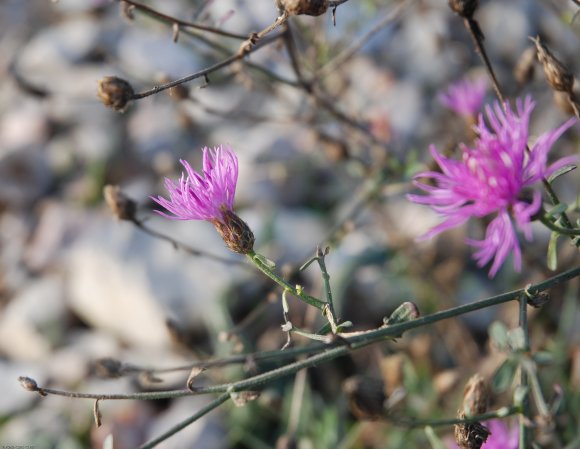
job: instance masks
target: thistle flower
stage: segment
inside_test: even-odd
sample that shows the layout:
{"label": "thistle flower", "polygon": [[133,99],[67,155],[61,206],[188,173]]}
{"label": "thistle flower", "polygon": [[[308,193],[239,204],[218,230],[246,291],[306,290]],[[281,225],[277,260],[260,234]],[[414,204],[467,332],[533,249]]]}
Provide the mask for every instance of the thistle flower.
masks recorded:
{"label": "thistle flower", "polygon": [[[413,183],[428,195],[408,195],[408,199],[416,203],[428,205],[445,218],[443,222],[433,228],[419,239],[428,239],[448,229],[463,225],[471,216],[480,218],[492,214],[496,214],[487,227],[485,238],[481,240],[466,239],[466,243],[478,248],[474,257],[481,268],[493,259],[489,275],[493,277],[511,252],[514,257],[514,267],[519,272],[521,268],[521,251],[515,227],[522,231],[527,241],[532,238],[531,219],[541,208],[541,193],[534,191],[529,198],[524,199],[524,190],[569,162],[571,158],[565,158],[548,167],[547,156],[553,144],[576,120],[572,118],[558,128],[546,132],[540,136],[527,155],[526,150],[529,134],[528,128],[530,116],[535,104],[529,96],[524,101],[516,100],[517,111],[513,111],[507,104],[505,113],[497,101],[493,108],[487,105],[485,112],[490,126],[486,125],[481,114],[475,129],[478,136],[474,149],[461,144],[462,159],[458,160],[449,159],[440,154],[435,146],[431,145],[430,150],[442,172],[429,171],[416,174]],[[429,178],[435,185],[421,183],[418,178]]]}
{"label": "thistle flower", "polygon": [[[518,426],[508,427],[503,420],[497,419],[488,421],[485,425],[491,433],[484,444],[480,447],[483,449],[517,449],[519,442],[519,431]],[[459,449],[459,447],[456,443],[452,443],[448,446],[452,449]]]}
{"label": "thistle flower", "polygon": [[186,160],[180,160],[185,170],[178,182],[165,178],[165,186],[170,196],[169,200],[160,196],[151,198],[173,215],[158,210],[154,211],[168,219],[183,220],[205,220],[210,222],[214,225],[226,244],[232,251],[245,254],[253,250],[254,235],[246,223],[233,212],[233,206],[238,174],[238,160],[230,147],[219,146],[213,149],[203,148],[203,168],[201,174],[195,171]]}
{"label": "thistle flower", "polygon": [[484,98],[487,90],[488,85],[486,79],[481,76],[473,80],[464,79],[450,85],[447,90],[439,93],[438,98],[443,105],[460,115],[467,117],[476,117],[482,107]]}

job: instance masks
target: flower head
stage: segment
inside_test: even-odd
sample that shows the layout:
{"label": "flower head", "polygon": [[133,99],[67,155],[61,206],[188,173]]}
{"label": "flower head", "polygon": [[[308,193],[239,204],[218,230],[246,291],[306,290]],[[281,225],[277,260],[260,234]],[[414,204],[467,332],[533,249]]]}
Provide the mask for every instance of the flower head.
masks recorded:
{"label": "flower head", "polygon": [[487,81],[484,77],[479,77],[474,80],[464,79],[450,85],[447,90],[439,93],[438,98],[443,105],[460,115],[468,117],[476,117],[481,109],[487,88]]}
{"label": "flower head", "polygon": [[[517,426],[508,427],[503,420],[495,419],[483,424],[485,425],[491,433],[484,444],[480,447],[483,449],[517,449],[519,442],[519,431]],[[459,449],[459,446],[455,443],[450,443],[450,449]]]}
{"label": "flower head", "polygon": [[[488,224],[484,240],[467,239],[467,243],[477,248],[475,257],[480,267],[493,260],[490,277],[494,276],[510,253],[514,255],[514,267],[518,272],[521,268],[521,251],[515,227],[521,230],[527,240],[531,239],[531,220],[541,207],[541,194],[536,191],[528,198],[524,199],[523,191],[569,162],[570,158],[562,159],[548,167],[547,156],[552,144],[576,121],[572,118],[558,128],[542,134],[526,155],[526,148],[529,134],[528,127],[534,103],[529,96],[523,102],[518,99],[516,112],[507,105],[505,112],[497,101],[493,107],[487,106],[486,111],[489,127],[485,123],[481,114],[476,129],[478,136],[473,149],[465,145],[461,146],[462,156],[460,160],[449,159],[440,154],[434,144],[429,148],[442,172],[429,171],[420,173],[415,176],[414,184],[428,195],[407,195],[412,202],[429,205],[446,219],[420,238],[427,239],[443,231],[463,224],[471,217],[483,217],[495,213],[496,217]],[[434,185],[422,183],[418,178],[429,178]]]}
{"label": "flower head", "polygon": [[154,201],[167,210],[171,215],[159,210],[154,211],[167,218],[178,220],[204,220],[209,221],[214,225],[226,244],[232,251],[245,254],[253,249],[254,237],[252,232],[245,222],[233,212],[233,206],[238,174],[238,161],[236,156],[228,146],[220,146],[213,149],[203,148],[203,168],[201,174],[193,170],[189,163],[183,160],[180,161],[186,171],[177,182],[166,177],[165,186],[169,194],[169,199],[161,197],[151,197]]}

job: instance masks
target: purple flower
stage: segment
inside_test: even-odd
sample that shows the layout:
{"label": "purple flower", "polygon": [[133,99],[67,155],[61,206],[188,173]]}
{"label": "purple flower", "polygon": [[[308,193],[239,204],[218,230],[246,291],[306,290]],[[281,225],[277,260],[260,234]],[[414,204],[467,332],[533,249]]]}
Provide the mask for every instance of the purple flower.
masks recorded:
{"label": "purple flower", "polygon": [[482,77],[479,77],[474,80],[464,79],[450,85],[447,90],[438,94],[439,101],[445,106],[460,115],[471,117],[476,117],[482,106],[488,85],[486,79]]}
{"label": "purple flower", "polygon": [[[475,129],[478,135],[474,149],[461,144],[462,160],[449,159],[440,154],[435,146],[431,145],[430,150],[442,172],[429,171],[416,174],[413,183],[428,195],[408,195],[408,199],[416,203],[429,205],[446,219],[419,239],[428,239],[443,231],[463,224],[471,217],[482,217],[496,213],[496,217],[488,224],[484,240],[467,239],[466,243],[478,248],[474,256],[481,268],[493,259],[489,275],[493,277],[511,252],[514,257],[514,267],[518,272],[521,268],[521,251],[515,227],[521,230],[528,241],[532,236],[530,220],[541,208],[541,194],[535,190],[529,199],[523,199],[523,191],[569,162],[571,158],[564,158],[547,168],[547,156],[553,144],[576,120],[572,118],[558,128],[542,134],[527,155],[526,150],[529,133],[528,127],[530,116],[535,104],[528,96],[523,102],[518,98],[516,113],[507,104],[505,113],[499,103],[495,103],[493,109],[488,105],[485,110],[490,127],[484,123],[482,114]],[[434,185],[419,182],[417,178],[429,178]]]}
{"label": "purple flower", "polygon": [[238,160],[230,147],[219,146],[213,149],[203,148],[203,170],[201,174],[193,170],[189,163],[183,160],[180,161],[185,170],[178,182],[165,178],[165,186],[170,196],[169,200],[160,196],[151,198],[174,215],[169,215],[161,211],[155,210],[159,214],[170,219],[183,220],[194,220],[221,221],[225,211],[232,211],[238,174]]}
{"label": "purple flower", "polygon": [[[486,442],[482,445],[482,449],[518,449],[519,439],[519,430],[517,426],[514,426],[510,428],[505,424],[503,420],[495,419],[482,424],[487,427],[491,433]],[[452,449],[459,449],[459,447],[454,441],[448,446]]]}

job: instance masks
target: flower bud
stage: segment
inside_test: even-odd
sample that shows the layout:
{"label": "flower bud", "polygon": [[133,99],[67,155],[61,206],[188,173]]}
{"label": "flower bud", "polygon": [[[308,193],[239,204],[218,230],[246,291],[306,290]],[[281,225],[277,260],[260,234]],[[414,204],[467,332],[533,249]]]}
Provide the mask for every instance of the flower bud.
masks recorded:
{"label": "flower bud", "polygon": [[98,88],[97,95],[104,105],[110,107],[116,111],[120,112],[124,111],[128,103],[134,97],[134,91],[131,85],[126,81],[118,77],[112,76],[106,76],[98,82]]}
{"label": "flower bud", "polygon": [[573,91],[574,78],[572,74],[564,64],[557,59],[545,45],[540,42],[540,38],[536,37],[535,39],[532,39],[536,46],[538,59],[542,64],[548,82],[554,90],[567,92],[571,94]]}
{"label": "flower bud", "polygon": [[19,375],[18,380],[23,388],[28,391],[32,391],[33,392],[38,391],[38,387],[37,383],[34,379],[24,376],[20,376]]}
{"label": "flower bud", "polygon": [[302,15],[319,16],[326,12],[328,8],[328,0],[277,0],[277,7],[283,12],[285,12],[289,15]]}
{"label": "flower bud", "polygon": [[469,19],[471,19],[474,13],[478,6],[479,0],[448,0],[448,4],[451,9],[456,13],[462,17]]}
{"label": "flower bud", "polygon": [[107,185],[103,189],[103,193],[105,201],[111,210],[114,216],[120,220],[134,221],[137,207],[136,203],[130,198],[122,192],[119,186]]}
{"label": "flower bud", "polygon": [[252,251],[255,239],[253,233],[247,224],[236,214],[232,211],[225,209],[223,212],[221,220],[216,219],[212,220],[212,223],[228,248],[234,252],[242,254],[247,254]]}

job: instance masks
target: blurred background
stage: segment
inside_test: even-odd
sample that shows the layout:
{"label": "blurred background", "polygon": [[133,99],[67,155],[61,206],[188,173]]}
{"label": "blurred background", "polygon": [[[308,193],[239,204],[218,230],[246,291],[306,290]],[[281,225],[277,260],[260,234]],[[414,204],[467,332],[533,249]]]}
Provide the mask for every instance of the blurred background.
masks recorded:
{"label": "blurred background", "polygon": [[[540,281],[554,274],[545,266],[549,232],[535,226],[533,242],[524,243],[524,269],[518,275],[509,260],[493,281],[473,262],[464,237],[481,237],[484,227],[477,221],[424,243],[414,240],[440,220],[427,208],[406,201],[412,175],[430,165],[429,143],[450,151],[473,138],[469,124],[439,103],[436,94],[457,78],[486,76],[463,22],[442,0],[391,1],[351,0],[325,15],[292,17],[288,32],[239,61],[194,81],[129,104],[122,114],[104,106],[97,97],[97,81],[110,74],[128,80],[137,92],[198,71],[235,54],[243,39],[182,27],[177,35],[168,21],[118,1],[92,0],[23,1],[1,0],[0,15],[0,440],[4,446],[44,448],[102,448],[104,438],[112,432],[117,449],[137,447],[201,408],[210,400],[205,396],[151,402],[111,401],[101,404],[103,426],[95,427],[92,401],[52,396],[42,398],[19,387],[17,376],[29,376],[43,386],[75,391],[111,393],[185,387],[188,370],[151,377],[138,373],[120,376],[103,358],[119,360],[125,367],[166,368],[216,356],[280,349],[286,341],[279,290],[236,255],[229,253],[209,223],[168,221],[152,213],[151,195],[163,194],[163,177],[178,178],[181,158],[199,168],[202,147],[229,144],[235,149],[241,167],[235,208],[256,234],[256,249],[314,295],[321,296],[322,278],[314,265],[297,275],[295,270],[322,244],[331,246],[327,261],[339,317],[353,322],[355,330],[375,328],[401,303],[410,299],[426,314]],[[169,448],[429,448],[423,429],[400,428],[366,410],[376,398],[404,393],[396,406],[404,416],[453,418],[460,405],[465,380],[476,372],[491,380],[508,355],[489,340],[488,327],[496,319],[513,329],[517,324],[517,304],[511,303],[413,331],[396,342],[379,344],[265,387],[259,399],[239,408],[228,404],[158,446]],[[546,84],[541,67],[520,83],[513,73],[533,36],[540,35],[575,74],[579,74],[580,18],[571,23],[578,5],[571,1],[482,1],[476,13],[493,66],[508,98],[531,94],[537,103],[531,125],[532,137],[560,124],[571,115]],[[577,425],[580,414],[580,321],[577,280],[552,290],[551,302],[531,312],[532,349],[547,354],[539,371],[546,398],[551,398],[554,384],[560,384],[565,400],[554,431],[538,438],[539,445],[557,448],[578,440]],[[157,0],[144,3],[162,14],[247,36],[270,25],[279,14],[272,0]],[[107,184],[118,185],[139,204],[138,215],[150,228],[228,261],[193,256],[114,217],[103,201],[102,189]],[[272,365],[217,367],[200,376],[200,384],[222,383],[276,366]],[[289,318],[296,325],[317,331],[322,318],[292,298]],[[557,142],[550,157],[578,154],[580,129],[577,124]],[[579,177],[573,171],[554,185],[564,203],[575,204]],[[558,271],[574,266],[578,260],[575,248],[560,238]],[[492,408],[511,403],[510,381],[493,396]],[[445,440],[453,430],[445,427],[437,432]],[[309,343],[295,336],[294,347]]]}

